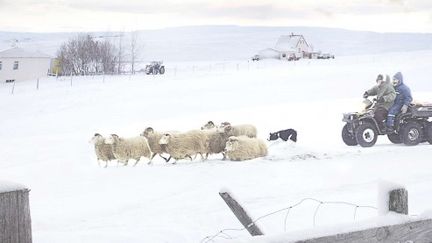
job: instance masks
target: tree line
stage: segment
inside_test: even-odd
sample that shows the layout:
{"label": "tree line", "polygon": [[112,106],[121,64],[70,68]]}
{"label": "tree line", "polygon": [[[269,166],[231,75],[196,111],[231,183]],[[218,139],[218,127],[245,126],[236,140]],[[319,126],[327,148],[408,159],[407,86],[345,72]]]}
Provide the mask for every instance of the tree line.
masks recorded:
{"label": "tree line", "polygon": [[118,45],[104,38],[100,41],[100,37],[94,37],[88,34],[81,34],[76,37],[70,39],[61,45],[57,52],[56,63],[56,71],[58,75],[78,75],[101,74],[120,74],[129,71],[135,74],[135,65],[140,49],[137,43],[138,35],[136,31],[131,33],[129,48],[123,48],[123,33],[115,36],[109,36],[118,38]]}

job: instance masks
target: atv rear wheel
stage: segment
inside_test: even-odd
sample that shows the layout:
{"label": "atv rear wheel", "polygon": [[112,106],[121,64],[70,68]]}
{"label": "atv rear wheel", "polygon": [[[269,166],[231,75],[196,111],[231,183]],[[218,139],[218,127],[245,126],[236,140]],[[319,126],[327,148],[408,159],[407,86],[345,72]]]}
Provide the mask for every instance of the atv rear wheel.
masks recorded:
{"label": "atv rear wheel", "polygon": [[424,133],[422,127],[419,123],[415,122],[409,122],[403,126],[401,130],[401,138],[404,144],[408,146],[413,146],[418,145],[421,141],[422,143]]}
{"label": "atv rear wheel", "polygon": [[357,141],[356,140],[355,135],[350,132],[349,129],[350,124],[345,124],[342,130],[342,138],[344,143],[349,146],[354,146],[358,145]]}
{"label": "atv rear wheel", "polygon": [[387,136],[390,141],[395,144],[399,144],[403,142],[402,141],[400,135],[401,134],[392,133],[390,134],[387,135]]}
{"label": "atv rear wheel", "polygon": [[363,147],[369,147],[374,146],[376,142],[378,137],[378,133],[376,127],[372,124],[368,122],[365,122],[358,127],[356,132],[355,133],[356,140],[359,145]]}
{"label": "atv rear wheel", "polygon": [[159,74],[161,74],[161,75],[165,73],[165,68],[162,66],[159,70]]}

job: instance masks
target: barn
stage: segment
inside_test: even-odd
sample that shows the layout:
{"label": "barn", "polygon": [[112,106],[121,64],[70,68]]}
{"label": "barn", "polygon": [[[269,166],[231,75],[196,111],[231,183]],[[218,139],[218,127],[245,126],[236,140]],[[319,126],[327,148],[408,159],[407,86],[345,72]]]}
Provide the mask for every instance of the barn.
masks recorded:
{"label": "barn", "polygon": [[280,36],[274,48],[269,48],[259,51],[258,55],[263,58],[274,58],[284,60],[294,60],[299,58],[303,58],[305,57],[310,58],[309,52],[310,54],[313,49],[306,41],[303,35],[296,35],[292,33],[289,35],[284,35]]}
{"label": "barn", "polygon": [[49,73],[51,62],[51,58],[49,55],[45,54],[35,51],[29,51],[18,47],[14,47],[0,52],[0,82],[12,82],[28,80],[33,80],[45,76]]}

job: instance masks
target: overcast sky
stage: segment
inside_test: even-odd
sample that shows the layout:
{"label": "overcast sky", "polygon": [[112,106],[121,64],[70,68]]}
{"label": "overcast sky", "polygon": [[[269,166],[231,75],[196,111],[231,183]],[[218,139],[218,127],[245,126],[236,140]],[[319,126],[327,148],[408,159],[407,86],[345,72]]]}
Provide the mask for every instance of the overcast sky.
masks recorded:
{"label": "overcast sky", "polygon": [[298,0],[200,0],[155,0],[149,1],[141,0],[0,0],[0,31],[60,32],[83,31],[110,31],[121,30],[125,31],[193,25],[229,25],[252,26],[311,26],[332,27],[359,30],[367,30],[381,32],[425,32],[432,33],[432,0]]}

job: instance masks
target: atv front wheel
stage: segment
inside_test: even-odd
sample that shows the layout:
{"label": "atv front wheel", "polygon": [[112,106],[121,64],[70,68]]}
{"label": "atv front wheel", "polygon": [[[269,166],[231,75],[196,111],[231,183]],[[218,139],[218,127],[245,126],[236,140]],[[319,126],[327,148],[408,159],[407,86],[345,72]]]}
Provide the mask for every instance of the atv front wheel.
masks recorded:
{"label": "atv front wheel", "polygon": [[365,122],[358,127],[357,130],[355,134],[356,140],[359,145],[363,147],[369,147],[374,146],[376,142],[378,137],[378,133],[376,127],[372,124],[368,122]]}
{"label": "atv front wheel", "polygon": [[421,125],[419,123],[415,122],[408,122],[407,124],[402,127],[401,138],[404,144],[408,146],[414,146],[419,144],[423,139],[423,129]]}
{"label": "atv front wheel", "polygon": [[356,140],[355,135],[350,132],[349,129],[350,124],[345,124],[342,130],[342,138],[344,143],[349,146],[354,146],[358,145],[357,141]]}
{"label": "atv front wheel", "polygon": [[392,133],[390,134],[387,135],[387,136],[390,141],[395,144],[399,144],[403,142],[402,141],[400,135],[401,134]]}

